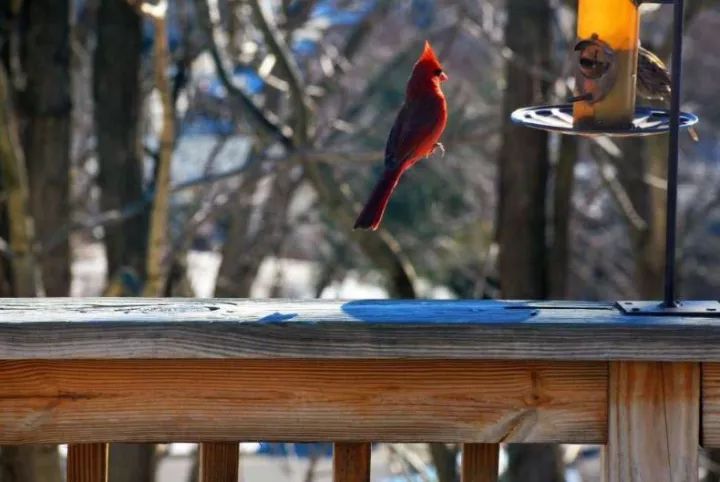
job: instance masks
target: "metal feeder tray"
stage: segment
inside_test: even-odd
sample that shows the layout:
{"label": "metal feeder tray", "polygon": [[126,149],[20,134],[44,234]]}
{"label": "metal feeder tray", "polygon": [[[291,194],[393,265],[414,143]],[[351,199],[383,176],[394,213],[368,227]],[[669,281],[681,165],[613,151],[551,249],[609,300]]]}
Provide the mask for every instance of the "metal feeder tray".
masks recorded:
{"label": "metal feeder tray", "polygon": [[[573,124],[573,105],[568,103],[563,105],[556,105],[536,106],[521,108],[512,113],[511,118],[513,123],[532,128],[557,132],[570,135],[627,137],[655,135],[670,132],[670,111],[666,110],[647,107],[636,107],[635,115],[632,123],[632,127],[624,129],[596,129],[576,128]],[[698,123],[698,117],[693,114],[681,112],[679,116],[680,120],[680,128],[687,128]]]}

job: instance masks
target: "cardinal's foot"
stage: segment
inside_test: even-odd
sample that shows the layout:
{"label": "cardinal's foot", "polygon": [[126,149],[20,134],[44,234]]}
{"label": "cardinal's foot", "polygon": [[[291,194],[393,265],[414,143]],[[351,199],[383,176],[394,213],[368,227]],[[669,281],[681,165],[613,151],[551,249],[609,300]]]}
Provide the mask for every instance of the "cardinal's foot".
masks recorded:
{"label": "cardinal's foot", "polygon": [[435,144],[433,149],[432,154],[436,154],[434,153],[438,150],[442,151],[441,152],[441,157],[444,157],[445,153],[445,149],[443,145],[443,144],[438,142],[438,143]]}

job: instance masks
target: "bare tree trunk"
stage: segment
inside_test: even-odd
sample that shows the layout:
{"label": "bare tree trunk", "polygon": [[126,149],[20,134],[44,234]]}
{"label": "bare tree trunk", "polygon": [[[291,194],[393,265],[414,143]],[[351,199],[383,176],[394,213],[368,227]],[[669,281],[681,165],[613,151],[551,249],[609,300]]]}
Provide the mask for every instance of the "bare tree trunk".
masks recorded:
{"label": "bare tree trunk", "polygon": [[514,481],[531,482],[564,482],[562,460],[559,446],[546,444],[517,444],[519,445],[508,445],[508,468],[504,479],[508,482]]}
{"label": "bare tree trunk", "polygon": [[109,463],[110,482],[154,482],[155,478],[156,463],[155,446],[150,444],[121,444],[117,443],[110,446]]}
{"label": "bare tree trunk", "polygon": [[[500,181],[499,189],[498,238],[500,246],[499,264],[502,294],[506,298],[543,299],[548,293],[546,222],[546,182],[549,168],[548,153],[548,135],[544,132],[505,123],[499,159]],[[551,11],[547,0],[507,0],[508,18],[505,31],[506,46],[526,61],[526,65],[546,70],[549,64],[550,52]],[[554,482],[563,480],[558,448],[551,445],[523,445],[511,446],[507,482]],[[508,119],[512,111],[523,106],[544,103],[548,88],[547,82],[519,64],[508,62],[503,107],[503,118]]]}
{"label": "bare tree trunk", "polygon": [[567,281],[569,268],[570,250],[569,236],[570,232],[570,219],[572,211],[572,199],[574,183],[574,171],[575,163],[578,153],[578,139],[571,136],[563,136],[560,140],[560,147],[554,181],[553,216],[553,236],[550,254],[549,279],[550,298],[555,299],[564,299],[568,297],[568,288]]}
{"label": "bare tree trunk", "polygon": [[[638,253],[637,279],[641,297],[645,299],[658,299],[662,296],[665,248],[666,208],[667,190],[657,185],[649,185],[644,178],[645,188],[648,192],[649,205],[646,219],[648,228],[647,232],[642,237],[642,245],[637,247],[642,250]],[[651,139],[646,139],[647,172],[652,179],[667,179],[667,135]]]}
{"label": "bare tree trunk", "polygon": [[187,477],[186,482],[198,482],[199,476],[199,458],[200,446],[198,446],[191,455],[191,467]]}
{"label": "bare tree trunk", "polygon": [[13,254],[11,265],[13,292],[16,296],[35,297],[41,289],[41,283],[33,250],[33,245],[35,241],[33,223],[29,210],[29,195],[28,180],[24,155],[19,142],[17,123],[13,112],[8,79],[4,69],[0,65],[0,170],[3,188],[7,193],[7,212],[9,239],[9,245]]}
{"label": "bare tree trunk", "polygon": [[[13,291],[16,296],[33,297],[37,295],[40,285],[40,281],[32,248],[34,241],[31,217],[28,210],[29,198],[27,173],[9,93],[9,84],[3,68],[0,64],[0,168],[2,175],[3,188],[8,192],[8,205],[9,243],[14,255],[11,262],[11,268],[13,280]],[[41,446],[6,446],[0,450],[0,481],[5,482],[33,482],[37,481],[60,482],[61,476],[59,454],[55,445],[43,445]]]}
{"label": "bare tree trunk", "polygon": [[230,215],[228,229],[222,251],[222,259],[214,295],[218,297],[249,297],[252,284],[257,274],[262,258],[256,255],[249,256],[249,252],[244,248],[247,248],[247,226],[246,222],[249,217],[250,206],[245,206],[233,211]]}
{"label": "bare tree trunk", "polygon": [[[709,468],[706,476],[702,480],[702,482],[720,482],[720,472],[716,466]],[[716,449],[705,449],[708,458],[712,461],[716,463],[720,458],[720,449],[714,448]]]}
{"label": "bare tree trunk", "polygon": [[[503,296],[510,298],[544,298],[547,294],[546,271],[547,258],[545,233],[546,223],[545,209],[546,183],[548,168],[548,137],[546,132],[505,123],[503,131],[503,139],[498,163],[500,168],[498,234],[501,251],[499,261]],[[547,0],[508,0],[508,20],[505,32],[506,43],[509,49],[525,59],[529,66],[547,68],[549,61],[550,10]],[[509,118],[512,111],[520,107],[544,102],[547,91],[547,82],[515,63],[507,62],[507,86],[505,91],[503,107],[503,118]]]}
{"label": "bare tree trunk", "polygon": [[459,475],[457,469],[457,463],[458,447],[440,443],[433,443],[428,444],[432,460],[436,470],[438,482],[457,482]]}
{"label": "bare tree trunk", "polygon": [[146,273],[147,277],[144,292],[144,296],[161,296],[164,288],[167,274],[164,267],[165,256],[169,246],[168,239],[168,226],[170,195],[170,171],[174,140],[174,109],[171,88],[168,76],[170,61],[170,56],[167,33],[167,2],[163,0],[156,4],[142,3],[141,8],[142,13],[152,20],[155,28],[154,44],[155,86],[159,93],[163,111],[158,164],[156,171],[153,202],[150,220],[148,244],[146,259]]}
{"label": "bare tree trunk", "polygon": [[[24,5],[27,27],[23,40],[24,64],[27,77],[27,87],[23,96],[23,103],[26,126],[23,134],[30,184],[31,211],[36,222],[39,239],[45,239],[55,233],[69,221],[69,194],[71,107],[69,31],[70,0],[27,0]],[[45,289],[48,296],[67,296],[70,283],[70,258],[69,243],[66,239],[56,244],[42,254],[41,263]]]}
{"label": "bare tree trunk", "polygon": [[[118,209],[141,200],[143,193],[143,161],[140,130],[142,95],[140,80],[142,17],[124,0],[104,0],[99,3],[97,26],[97,44],[94,55],[94,110],[99,168],[98,184],[101,191],[101,206],[104,211]],[[148,224],[148,212],[144,210],[140,214],[104,228],[109,275],[114,277],[121,267],[130,267],[144,279]]]}
{"label": "bare tree trunk", "polygon": [[[287,221],[288,209],[295,191],[291,182],[289,169],[278,167],[268,198],[260,209],[262,210],[258,218],[263,220],[261,225],[253,232],[249,222],[255,208],[249,203],[232,212],[227,236],[222,253],[222,263],[219,271],[215,295],[221,297],[249,297],[251,288],[261,264],[265,257],[271,254],[275,248],[282,243],[283,226]],[[247,200],[252,196],[252,192],[242,191]],[[254,190],[257,185],[248,183],[250,189]]]}
{"label": "bare tree trunk", "polygon": [[643,139],[621,141],[620,146],[623,152],[623,158],[618,161],[617,169],[619,178],[626,191],[635,211],[643,222],[639,223],[627,223],[632,242],[635,262],[635,279],[639,297],[647,299],[656,299],[660,296],[662,288],[662,269],[664,257],[664,227],[665,191],[658,186],[652,186],[648,181],[652,172],[658,180],[666,177],[662,170],[666,163],[656,153],[652,159],[646,155],[649,151]]}
{"label": "bare tree trunk", "polygon": [[63,478],[61,473],[60,460],[56,445],[41,445],[39,446],[3,446],[0,450],[0,482],[61,482]]}
{"label": "bare tree trunk", "polygon": [[0,8],[0,62],[7,70],[10,63],[11,52],[10,45],[11,35],[14,17],[16,16],[17,12],[12,10],[8,4],[7,6]]}

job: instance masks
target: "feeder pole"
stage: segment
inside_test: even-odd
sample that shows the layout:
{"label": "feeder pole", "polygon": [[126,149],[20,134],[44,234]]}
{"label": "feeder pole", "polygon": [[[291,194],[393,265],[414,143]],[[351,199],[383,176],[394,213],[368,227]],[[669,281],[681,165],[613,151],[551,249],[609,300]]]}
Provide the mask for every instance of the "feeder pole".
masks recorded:
{"label": "feeder pole", "polygon": [[666,234],[665,282],[663,307],[668,308],[677,307],[677,302],[675,288],[675,281],[677,210],[678,166],[679,148],[679,124],[681,85],[682,48],[683,40],[684,0],[674,0],[673,46],[671,70],[672,83],[670,119],[667,183]]}

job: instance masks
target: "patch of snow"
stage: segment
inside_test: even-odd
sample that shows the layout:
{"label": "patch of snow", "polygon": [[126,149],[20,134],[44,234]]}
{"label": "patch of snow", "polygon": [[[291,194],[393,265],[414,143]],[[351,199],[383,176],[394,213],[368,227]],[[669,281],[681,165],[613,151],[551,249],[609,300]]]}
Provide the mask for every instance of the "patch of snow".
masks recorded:
{"label": "patch of snow", "polygon": [[222,257],[219,253],[204,251],[190,251],[187,256],[188,276],[191,285],[196,296],[202,298],[208,298],[213,296]]}
{"label": "patch of snow", "polygon": [[281,288],[281,296],[289,298],[313,298],[316,268],[317,264],[315,262],[283,258],[266,257],[263,261],[253,284],[250,295],[254,298],[267,298],[272,296],[273,287],[278,284]]}
{"label": "patch of snow", "polygon": [[107,262],[104,244],[100,242],[93,243],[84,243],[74,248],[71,270],[72,277],[70,291],[70,296],[75,297],[85,297],[100,296],[105,288],[107,273]]}
{"label": "patch of snow", "polygon": [[334,282],[323,290],[321,294],[321,298],[326,299],[385,299],[390,298],[387,290],[378,285],[366,282],[359,278],[356,274],[351,273],[339,282]]}

